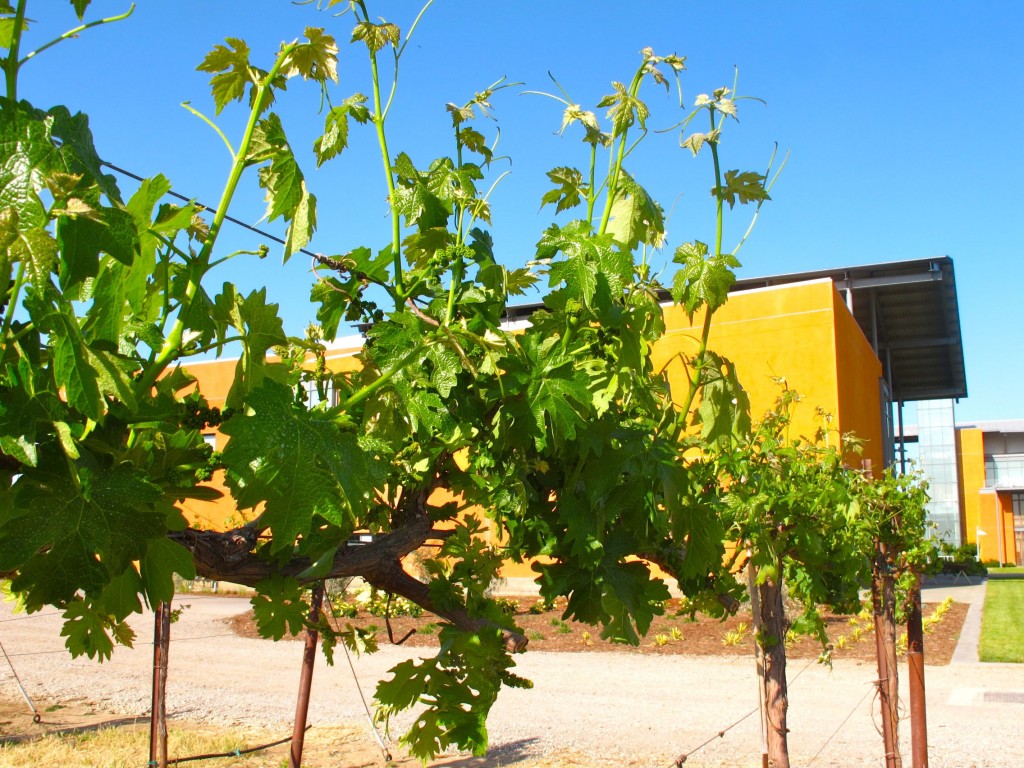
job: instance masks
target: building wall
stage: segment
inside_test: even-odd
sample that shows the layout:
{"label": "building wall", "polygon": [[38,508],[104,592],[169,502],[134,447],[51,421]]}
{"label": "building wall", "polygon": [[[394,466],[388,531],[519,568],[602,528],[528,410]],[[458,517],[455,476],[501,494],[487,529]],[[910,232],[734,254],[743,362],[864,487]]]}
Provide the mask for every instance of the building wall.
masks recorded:
{"label": "building wall", "polygon": [[882,366],[871,345],[836,290],[832,289],[836,344],[836,379],[838,391],[838,427],[842,433],[853,433],[863,442],[862,457],[878,473],[885,465],[886,447],[884,443],[881,388]]}
{"label": "building wall", "polygon": [[996,555],[992,558],[1004,564],[1015,564],[1017,560],[1013,513],[1012,494],[1008,492],[997,492],[997,519],[993,527],[997,529],[995,535]]}
{"label": "building wall", "polygon": [[999,561],[1012,564],[1021,560],[1024,555],[1018,548],[1014,512],[1014,494],[1018,493],[1019,479],[1014,475],[993,473],[992,462],[1004,457],[1003,452],[1009,452],[1012,460],[1020,448],[1024,435],[1012,433],[995,433],[971,426],[957,429],[957,449],[961,481],[960,505],[962,512],[964,541],[978,544],[979,558],[984,561]]}
{"label": "building wall", "polygon": [[[871,461],[873,467],[882,467],[883,456],[881,410],[879,384],[881,364],[830,280],[818,281],[731,293],[728,302],[715,314],[708,348],[734,362],[739,380],[750,398],[752,418],[759,419],[772,408],[782,388],[774,380],[783,376],[788,387],[804,397],[794,414],[793,434],[811,436],[822,424],[815,411],[819,407],[836,418],[832,425],[842,432],[853,432],[866,442],[863,458]],[[667,366],[673,394],[687,391],[687,371],[677,356],[695,354],[704,316],[698,312],[690,322],[682,308],[676,306],[665,308],[667,332],[653,350],[655,368]]]}
{"label": "building wall", "polygon": [[[959,471],[961,481],[960,504],[964,540],[969,543],[978,543],[977,529],[982,526],[982,491],[985,486],[985,460],[983,432],[979,429],[957,429],[957,440]],[[991,500],[986,499],[986,506],[991,507]],[[985,510],[991,514],[991,510]]]}

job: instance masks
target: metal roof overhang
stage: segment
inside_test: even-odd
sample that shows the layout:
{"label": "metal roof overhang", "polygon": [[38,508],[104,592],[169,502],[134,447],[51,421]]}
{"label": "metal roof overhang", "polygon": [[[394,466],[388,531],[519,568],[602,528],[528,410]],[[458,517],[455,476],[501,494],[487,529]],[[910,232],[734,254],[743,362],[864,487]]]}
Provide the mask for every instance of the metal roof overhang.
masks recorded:
{"label": "metal roof overhang", "polygon": [[845,297],[854,317],[881,361],[891,388],[893,400],[902,402],[937,399],[955,399],[967,396],[966,376],[954,271],[952,259],[948,256],[737,280],[732,290],[737,291],[829,278]]}
{"label": "metal roof overhang", "polygon": [[[965,367],[953,263],[951,257],[942,257],[883,263],[737,280],[731,291],[741,291],[829,278],[845,297],[854,317],[881,361],[894,401],[899,402],[967,397]],[[541,304],[508,307],[505,320],[525,320]],[[667,289],[663,298],[671,301]]]}

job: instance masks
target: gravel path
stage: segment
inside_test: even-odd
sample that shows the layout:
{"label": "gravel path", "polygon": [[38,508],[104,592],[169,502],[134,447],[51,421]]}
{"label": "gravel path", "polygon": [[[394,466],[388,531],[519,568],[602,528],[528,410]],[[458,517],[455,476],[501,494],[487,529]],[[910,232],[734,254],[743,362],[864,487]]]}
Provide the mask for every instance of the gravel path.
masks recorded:
{"label": "gravel path", "polygon": [[[532,691],[504,690],[489,721],[493,754],[486,760],[456,759],[450,765],[487,768],[555,754],[576,753],[576,765],[670,766],[676,757],[696,747],[756,708],[756,682],[751,659],[585,652],[564,654],[537,652],[520,657],[517,671],[536,683]],[[184,595],[175,604],[189,606],[172,628],[168,709],[174,718],[220,724],[286,725],[293,714],[302,647],[300,642],[271,643],[234,636],[223,619],[248,609],[246,599]],[[1018,725],[1024,713],[1024,665],[954,664],[926,669],[931,768],[1019,766]],[[54,701],[87,701],[118,715],[146,713],[150,705],[152,618],[143,615],[132,622],[139,639],[135,650],[117,649],[111,661],[100,664],[85,659],[71,660],[62,648],[59,615],[12,615],[9,604],[0,605],[0,638],[31,696]],[[831,670],[801,660],[790,664],[790,748],[795,766],[880,766],[881,741],[871,712],[874,665],[857,661],[837,662]],[[319,661],[313,685],[310,722],[323,725],[365,722],[365,714],[343,654],[339,653],[334,668]],[[687,766],[760,765],[757,712],[689,758]],[[377,654],[353,660],[360,682],[368,696],[391,665],[425,650],[385,647]],[[0,694],[10,698],[19,696],[10,671],[0,658]],[[905,754],[909,756],[909,725],[900,728]]]}

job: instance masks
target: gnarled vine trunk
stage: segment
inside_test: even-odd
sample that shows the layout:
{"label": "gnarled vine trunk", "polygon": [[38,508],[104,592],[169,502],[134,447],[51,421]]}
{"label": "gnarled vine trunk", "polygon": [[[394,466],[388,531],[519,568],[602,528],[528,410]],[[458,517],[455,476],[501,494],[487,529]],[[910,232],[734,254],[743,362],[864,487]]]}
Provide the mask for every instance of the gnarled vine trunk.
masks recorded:
{"label": "gnarled vine trunk", "polygon": [[[775,579],[767,579],[758,586],[760,601],[761,639],[765,669],[765,708],[767,732],[768,765],[772,768],[789,768],[787,713],[788,709],[788,693],[786,675],[786,661],[785,638],[789,626],[784,613],[782,576]],[[781,574],[781,562],[776,571]]]}

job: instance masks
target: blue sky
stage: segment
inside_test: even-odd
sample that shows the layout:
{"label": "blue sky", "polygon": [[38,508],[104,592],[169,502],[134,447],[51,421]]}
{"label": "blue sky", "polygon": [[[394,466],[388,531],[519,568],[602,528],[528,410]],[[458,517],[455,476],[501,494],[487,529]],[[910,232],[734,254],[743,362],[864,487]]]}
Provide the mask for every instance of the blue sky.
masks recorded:
{"label": "blue sky", "polygon": [[[499,153],[512,157],[496,171],[511,170],[492,196],[498,258],[510,266],[525,263],[554,210],[539,208],[548,169],[562,164],[585,168],[586,155],[577,135],[556,136],[562,111],[555,101],[522,93],[526,89],[553,90],[549,70],[576,101],[591,110],[614,80],[629,81],[643,46],[688,57],[682,84],[686,106],[700,93],[731,84],[737,66],[741,92],[766,101],[742,103],[739,124],[730,125],[722,147],[725,168],[762,171],[776,142],[791,158],[741,255],[743,277],[944,255],[954,258],[970,395],[957,406],[958,420],[1024,418],[1021,399],[1022,253],[1015,179],[1024,176],[1024,65],[1019,37],[1024,11],[1016,2],[893,2],[687,3],[647,0],[633,4],[575,0],[492,4],[462,0],[439,0],[427,12],[405,56],[390,131],[392,152],[407,151],[419,165],[453,151],[445,102],[461,102],[502,76],[526,83],[493,98],[496,121],[479,125],[489,136],[500,125]],[[89,113],[101,157],[141,175],[166,174],[180,193],[215,204],[230,160],[216,134],[179,105],[184,101],[213,116],[206,75],[194,70],[207,51],[228,36],[247,39],[256,64],[268,67],[279,42],[296,38],[306,26],[326,26],[341,43],[340,80],[332,99],[368,91],[364,48],[347,45],[352,21],[282,0],[144,0],[129,21],[92,30],[45,53],[24,67],[19,94],[41,108],[60,104]],[[384,185],[375,141],[369,130],[353,130],[348,153],[316,173],[310,146],[323,127],[316,88],[293,80],[279,110],[318,200],[320,229],[310,248],[336,254],[364,245],[380,249],[388,240]],[[692,158],[673,132],[651,136],[627,168],[669,210],[669,247],[653,263],[663,265],[679,242],[712,238],[709,157]],[[214,276],[250,289],[268,284],[271,299],[281,304],[288,333],[299,334],[310,319],[308,260],[299,255],[282,267],[277,249],[265,262],[237,262]],[[75,23],[71,10],[51,0],[29,4],[29,49]],[[674,95],[653,87],[644,92],[652,112],[651,127],[668,127],[683,117]],[[407,28],[419,7],[414,1],[370,4],[370,11]],[[253,175],[232,213],[255,223],[264,207]],[[116,14],[129,5],[121,0],[94,0],[87,18]],[[218,120],[229,136],[237,136],[243,114],[229,107]],[[229,234],[231,248],[254,248],[260,239],[237,229]],[[729,223],[733,240],[746,228],[745,210]]]}

